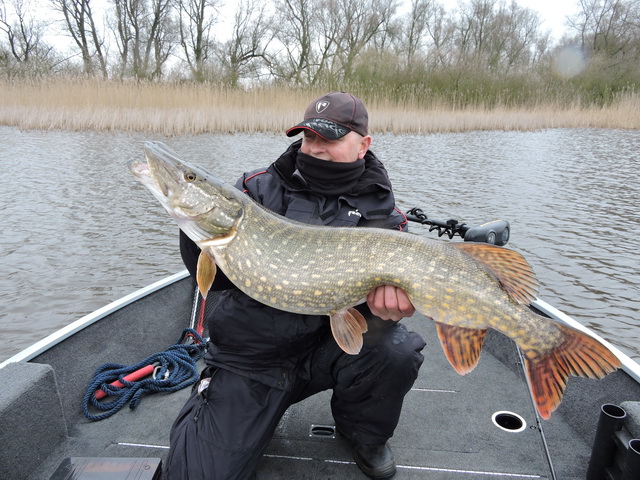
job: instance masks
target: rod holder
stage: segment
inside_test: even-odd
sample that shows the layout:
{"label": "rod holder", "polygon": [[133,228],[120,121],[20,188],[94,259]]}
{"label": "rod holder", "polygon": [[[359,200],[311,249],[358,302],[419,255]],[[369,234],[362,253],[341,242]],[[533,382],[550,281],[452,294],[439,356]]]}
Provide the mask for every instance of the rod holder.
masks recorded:
{"label": "rod holder", "polygon": [[640,439],[633,439],[628,442],[624,463],[622,467],[622,472],[621,480],[636,480],[640,478]]}
{"label": "rod holder", "polygon": [[601,410],[586,478],[586,480],[604,480],[606,469],[613,464],[616,452],[614,434],[622,428],[627,415],[624,409],[614,404],[605,404],[601,406]]}

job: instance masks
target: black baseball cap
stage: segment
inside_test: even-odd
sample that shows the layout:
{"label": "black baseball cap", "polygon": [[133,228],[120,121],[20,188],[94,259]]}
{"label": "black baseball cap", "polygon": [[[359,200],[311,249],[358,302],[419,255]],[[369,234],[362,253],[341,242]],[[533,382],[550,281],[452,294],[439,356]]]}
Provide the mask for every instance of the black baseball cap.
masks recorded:
{"label": "black baseball cap", "polygon": [[304,121],[286,131],[287,136],[292,137],[304,130],[309,130],[328,140],[338,140],[353,130],[363,136],[368,135],[368,112],[360,99],[350,94],[343,92],[332,92],[312,101],[304,113]]}

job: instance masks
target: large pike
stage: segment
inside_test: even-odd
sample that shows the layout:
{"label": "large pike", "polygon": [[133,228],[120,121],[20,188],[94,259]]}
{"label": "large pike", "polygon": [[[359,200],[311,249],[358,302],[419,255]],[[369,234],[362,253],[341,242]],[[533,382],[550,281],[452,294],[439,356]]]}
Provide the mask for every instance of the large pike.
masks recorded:
{"label": "large pike", "polygon": [[147,142],[145,146],[146,162],[131,161],[128,168],[157,198],[182,229],[202,250],[198,265],[198,285],[205,296],[213,281],[218,266],[239,289],[260,302],[289,312],[329,315],[333,336],[344,351],[352,355],[359,352],[367,323],[353,306],[361,303],[373,287],[386,284],[398,286],[405,291],[418,311],[434,320],[446,357],[457,372],[464,375],[476,367],[487,329],[492,328],[513,339],[523,352],[531,391],[541,417],[548,419],[561,400],[569,374],[600,379],[621,365],[617,357],[598,341],[590,336],[532,312],[527,306],[536,296],[537,282],[531,267],[518,252],[486,244],[445,242],[387,229],[326,227],[301,224],[269,212],[240,191],[199,167],[185,162],[162,143]]}

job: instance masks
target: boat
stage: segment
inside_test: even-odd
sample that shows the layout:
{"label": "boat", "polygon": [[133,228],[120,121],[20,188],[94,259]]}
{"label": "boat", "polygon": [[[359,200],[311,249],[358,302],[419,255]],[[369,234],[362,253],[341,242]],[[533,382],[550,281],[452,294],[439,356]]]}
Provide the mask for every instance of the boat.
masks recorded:
{"label": "boat", "polygon": [[[396,479],[488,480],[529,479],[582,480],[640,478],[640,365],[567,315],[538,298],[530,307],[542,314],[596,336],[620,358],[623,367],[602,380],[570,377],[563,401],[548,421],[539,418],[532,401],[516,343],[496,332],[489,331],[477,369],[462,377],[449,366],[437,338],[434,323],[419,314],[403,321],[426,339],[425,360],[412,390],[407,394],[400,421],[391,442],[397,465]],[[193,326],[198,307],[196,285],[186,270],[160,280],[75,321],[0,364],[0,478],[10,480],[31,479],[162,479],[162,464],[168,453],[170,427],[192,389],[143,395],[135,409],[123,408],[102,421],[89,420],[81,408],[97,367],[110,362],[131,366],[182,341],[186,327]],[[257,471],[257,479],[364,479],[345,440],[336,431],[330,411],[330,392],[323,392],[291,407],[283,417]],[[451,232],[452,222],[434,225],[440,235]]]}

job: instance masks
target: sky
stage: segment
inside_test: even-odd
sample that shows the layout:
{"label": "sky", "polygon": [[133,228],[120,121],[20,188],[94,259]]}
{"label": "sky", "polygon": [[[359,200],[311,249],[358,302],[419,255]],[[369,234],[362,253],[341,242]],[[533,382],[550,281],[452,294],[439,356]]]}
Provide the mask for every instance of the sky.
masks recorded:
{"label": "sky", "polygon": [[517,0],[518,5],[537,11],[543,21],[543,28],[551,31],[555,40],[559,40],[562,36],[566,29],[565,21],[567,16],[571,15],[578,10],[578,4],[577,0]]}
{"label": "sky", "polygon": [[[539,13],[540,17],[543,21],[543,29],[547,29],[551,31],[555,40],[559,40],[562,36],[566,28],[565,23],[566,16],[573,14],[577,10],[578,0],[515,0],[519,6],[528,8],[534,10]],[[447,11],[456,8],[458,4],[458,0],[437,0],[444,6]],[[504,0],[507,5],[512,0]]]}

